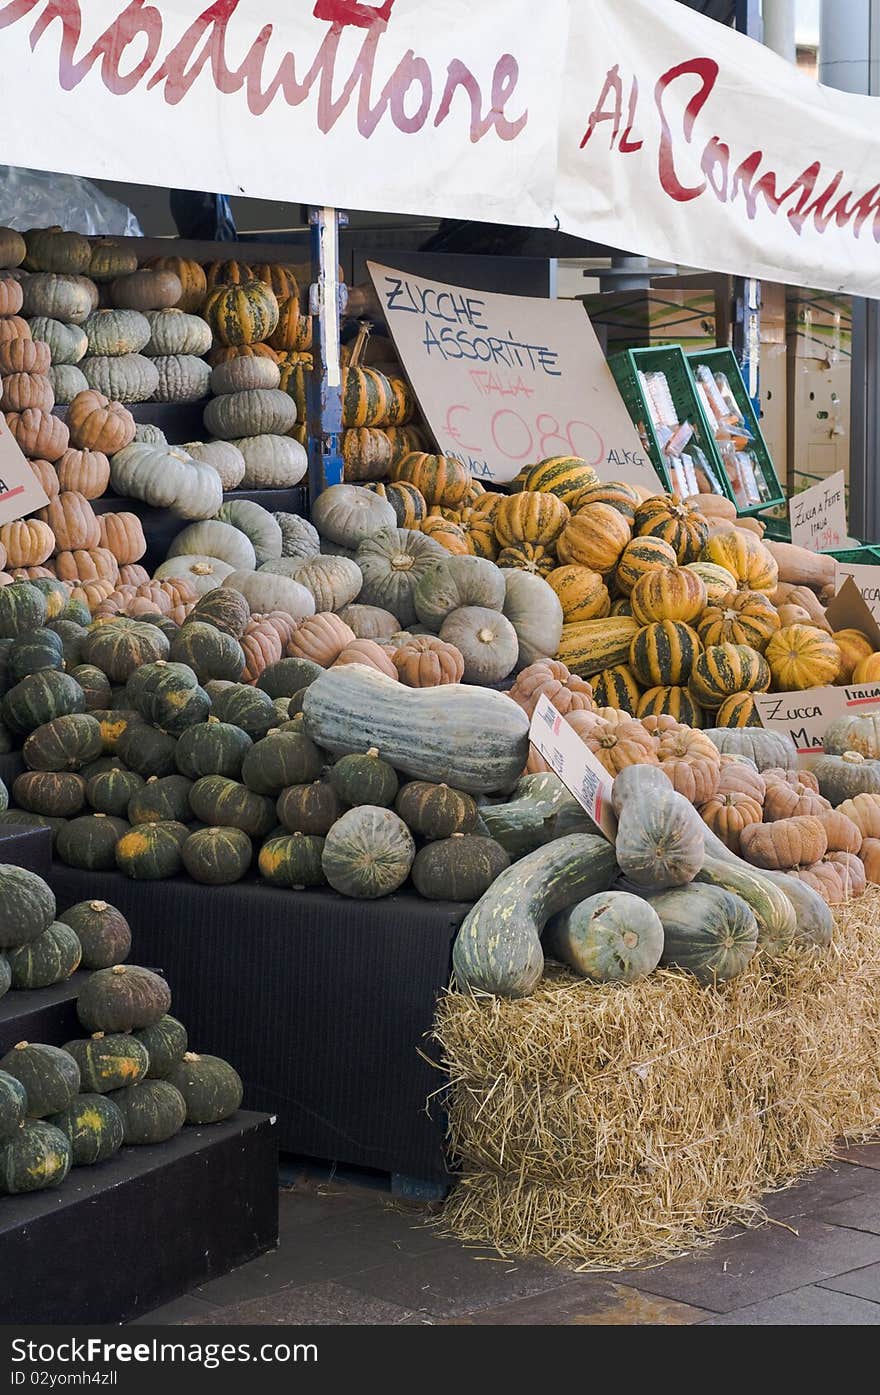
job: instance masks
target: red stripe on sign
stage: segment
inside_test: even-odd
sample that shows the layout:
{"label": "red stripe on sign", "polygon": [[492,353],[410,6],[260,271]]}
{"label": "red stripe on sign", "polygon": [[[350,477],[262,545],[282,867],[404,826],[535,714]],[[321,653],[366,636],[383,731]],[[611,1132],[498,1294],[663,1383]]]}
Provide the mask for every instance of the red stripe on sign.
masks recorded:
{"label": "red stripe on sign", "polygon": [[876,696],[853,700],[849,700],[846,704],[847,708],[862,705],[880,704],[880,697]]}
{"label": "red stripe on sign", "polygon": [[3,500],[11,499],[24,492],[26,487],[22,485],[5,492],[0,497]]}

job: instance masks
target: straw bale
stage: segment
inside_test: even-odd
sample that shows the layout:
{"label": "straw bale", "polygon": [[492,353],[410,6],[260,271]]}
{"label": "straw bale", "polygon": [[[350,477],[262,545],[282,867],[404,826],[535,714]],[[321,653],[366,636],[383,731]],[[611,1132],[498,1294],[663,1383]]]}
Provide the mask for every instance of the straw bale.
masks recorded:
{"label": "straw bale", "polygon": [[750,1223],[761,1217],[760,1197],[828,1160],[837,1138],[867,1138],[880,1127],[880,888],[871,888],[863,898],[837,910],[834,944],[827,950],[790,949],[779,959],[758,955],[742,976],[716,989],[702,988],[687,974],[665,969],[634,985],[593,985],[550,963],[536,994],[520,1001],[449,992],[439,1002],[434,1032],[450,1082],[443,1092],[448,1115],[450,1152],[462,1171],[443,1213],[444,1224],[462,1240],[495,1246],[504,1254],[534,1254],[591,1268],[615,1268],[668,1257],[701,1242],[734,1219]]}

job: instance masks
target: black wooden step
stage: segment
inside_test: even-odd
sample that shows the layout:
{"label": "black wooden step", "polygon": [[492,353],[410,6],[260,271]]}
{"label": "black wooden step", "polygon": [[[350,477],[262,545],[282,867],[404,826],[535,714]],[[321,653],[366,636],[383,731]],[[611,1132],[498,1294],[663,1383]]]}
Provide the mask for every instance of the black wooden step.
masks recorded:
{"label": "black wooden step", "polygon": [[76,1013],[76,1002],[81,986],[90,975],[89,971],[78,971],[64,983],[37,990],[9,990],[0,1000],[0,1055],[4,1055],[19,1041],[37,1042],[60,1046],[74,1038],[88,1035],[80,1025]]}
{"label": "black wooden step", "polygon": [[126,1148],[104,1164],[73,1169],[60,1187],[28,1195],[0,1196],[0,1270],[6,1281],[0,1285],[0,1325],[120,1323],[140,1315],[278,1245],[277,1143],[274,1121],[265,1115],[241,1111],[224,1123],[206,1127],[189,1126],[164,1145]]}

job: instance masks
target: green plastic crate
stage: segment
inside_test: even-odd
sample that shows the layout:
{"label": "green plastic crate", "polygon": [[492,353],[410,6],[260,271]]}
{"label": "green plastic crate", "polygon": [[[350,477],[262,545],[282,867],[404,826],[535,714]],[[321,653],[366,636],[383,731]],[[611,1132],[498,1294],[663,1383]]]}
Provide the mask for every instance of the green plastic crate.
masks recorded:
{"label": "green plastic crate", "polygon": [[[741,508],[737,505],[739,516],[750,516],[784,502],[785,495],[748,392],[734,351],[728,347],[691,351],[685,358],[692,373],[696,366],[704,363],[713,373],[723,372],[728,380],[735,400],[750,434],[753,438],[751,447],[756,457],[771,497],[751,506]],[[729,485],[722,457],[719,452],[725,482]],[[729,496],[736,501],[731,487]]]}
{"label": "green plastic crate", "polygon": [[679,345],[626,350],[611,356],[608,361],[624,403],[643,441],[652,464],[666,491],[675,492],[639,377],[640,372],[660,371],[665,374],[679,421],[694,426],[694,440],[708,459],[709,465],[722,487],[721,492],[735,503],[711,430],[695,388],[687,358]]}

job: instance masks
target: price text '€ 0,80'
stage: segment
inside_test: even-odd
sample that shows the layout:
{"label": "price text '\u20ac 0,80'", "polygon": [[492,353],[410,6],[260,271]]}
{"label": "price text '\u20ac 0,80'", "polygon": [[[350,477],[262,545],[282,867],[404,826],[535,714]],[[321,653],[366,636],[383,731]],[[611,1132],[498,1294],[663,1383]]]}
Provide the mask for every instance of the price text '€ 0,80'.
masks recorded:
{"label": "price text '\u20ac 0,80'", "polygon": [[[445,425],[446,435],[455,443],[456,453],[477,462],[488,454],[497,454],[513,462],[521,463],[563,455],[575,456],[594,466],[601,464],[607,456],[604,441],[594,426],[584,420],[574,419],[561,422],[553,413],[531,405],[537,391],[520,377],[508,377],[486,370],[472,369],[469,375],[481,397],[498,405],[488,417],[484,412],[475,413],[469,405],[461,403],[451,405],[446,412]],[[511,405],[511,399],[518,401],[516,406]]]}

